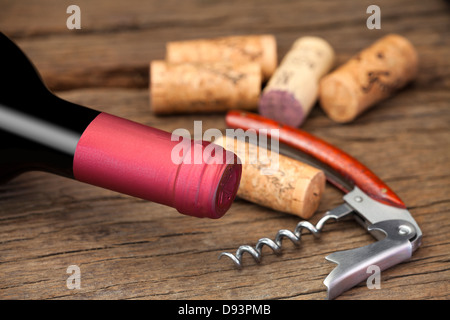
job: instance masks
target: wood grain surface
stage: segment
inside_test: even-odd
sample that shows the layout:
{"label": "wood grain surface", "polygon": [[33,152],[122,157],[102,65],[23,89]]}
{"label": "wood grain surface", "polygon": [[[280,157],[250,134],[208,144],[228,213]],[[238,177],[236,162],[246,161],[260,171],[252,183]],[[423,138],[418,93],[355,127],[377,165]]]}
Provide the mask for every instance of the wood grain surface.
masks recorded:
{"label": "wood grain surface", "polygon": [[[156,117],[151,114],[149,87],[149,61],[164,58],[167,41],[231,35],[272,33],[277,37],[279,60],[287,52],[295,39],[308,35],[324,37],[336,51],[338,64],[342,64],[354,54],[386,34],[398,33],[408,38],[419,52],[420,70],[418,79],[394,96],[365,113],[352,123],[344,125],[334,123],[316,106],[302,128],[348,152],[370,168],[400,196],[423,231],[423,244],[409,261],[381,273],[381,290],[369,290],[364,282],[342,295],[338,299],[449,299],[450,223],[450,3],[442,0],[416,1],[403,0],[387,1],[274,1],[264,0],[242,1],[153,1],[143,0],[113,1],[24,1],[2,0],[0,14],[0,29],[18,44],[36,65],[47,85],[61,98],[169,131],[183,127],[193,132],[193,120],[203,120],[203,130],[211,128],[225,129],[224,113]],[[244,268],[238,271],[229,260],[217,259],[222,250],[234,252],[240,244],[254,245],[260,237],[274,237],[278,229],[294,229],[299,218],[237,199],[227,214],[219,220],[198,219],[181,215],[174,209],[45,173],[30,172],[0,186],[0,299],[325,299],[326,289],[322,282],[335,265],[323,259],[332,252],[363,246],[375,240],[353,221],[336,222],[326,226],[320,240],[306,234],[299,248],[286,241],[282,254],[277,256],[265,247],[261,264],[256,264],[250,256],[244,256]],[[342,194],[328,184],[317,213],[310,221],[316,222],[325,211],[341,204]],[[381,30],[368,30],[366,9],[372,3],[381,7]],[[66,7],[76,3],[81,9],[81,30],[68,30]],[[69,290],[66,285],[69,265],[78,265],[81,272],[81,288]]]}

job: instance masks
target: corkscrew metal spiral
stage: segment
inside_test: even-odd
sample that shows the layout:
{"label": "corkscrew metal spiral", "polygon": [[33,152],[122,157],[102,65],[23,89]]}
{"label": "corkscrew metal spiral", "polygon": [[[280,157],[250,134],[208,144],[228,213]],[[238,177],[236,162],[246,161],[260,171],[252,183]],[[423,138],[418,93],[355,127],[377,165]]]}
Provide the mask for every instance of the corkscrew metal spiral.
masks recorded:
{"label": "corkscrew metal spiral", "polygon": [[223,252],[219,255],[219,259],[223,256],[229,257],[235,264],[238,268],[242,268],[242,257],[245,252],[249,253],[255,260],[255,261],[259,263],[261,259],[263,245],[265,245],[272,249],[277,254],[281,252],[283,238],[288,238],[295,245],[299,245],[301,241],[302,232],[306,229],[317,238],[320,235],[325,223],[330,219],[338,220],[339,216],[329,212],[316,223],[316,226],[307,221],[300,221],[293,232],[286,229],[282,229],[278,231],[274,240],[267,238],[263,238],[259,239],[254,247],[247,245],[241,245],[237,250],[235,254]]}

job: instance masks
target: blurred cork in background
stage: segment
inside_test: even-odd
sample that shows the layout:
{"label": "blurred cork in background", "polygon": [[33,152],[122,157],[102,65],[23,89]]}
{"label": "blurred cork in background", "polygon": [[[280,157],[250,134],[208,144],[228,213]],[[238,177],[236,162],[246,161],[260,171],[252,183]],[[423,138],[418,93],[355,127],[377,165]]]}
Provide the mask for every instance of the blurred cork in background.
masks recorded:
{"label": "blurred cork in background", "polygon": [[352,121],[364,111],[394,94],[394,92],[403,87],[409,82],[416,78],[418,71],[418,56],[414,47],[407,39],[399,35],[392,34],[384,37],[362,51],[336,70],[322,79],[320,83],[320,105],[329,117],[334,121],[343,123]]}
{"label": "blurred cork in background", "polygon": [[317,101],[319,88],[319,82],[320,78],[330,71],[333,66],[335,58],[334,50],[328,42],[318,37],[303,37],[296,40],[290,50],[285,56],[266,86],[263,91],[259,103],[259,113],[264,116],[294,127],[298,127],[302,124]]}
{"label": "blurred cork in background", "polygon": [[267,80],[273,73],[277,66],[277,48],[275,36],[266,34],[264,35],[252,35],[232,36],[209,39],[200,39],[168,42],[166,46],[166,61],[173,63],[188,62],[210,62],[225,61],[242,63],[249,62],[254,62],[260,64],[263,80]]}
{"label": "blurred cork in background", "polygon": [[203,112],[217,112],[229,110],[235,108],[247,110],[255,109],[259,98],[261,85],[261,69],[257,63],[216,62],[202,63],[171,63],[161,60],[156,60],[151,62],[150,70],[152,79],[150,88],[152,112],[156,114],[169,114]]}

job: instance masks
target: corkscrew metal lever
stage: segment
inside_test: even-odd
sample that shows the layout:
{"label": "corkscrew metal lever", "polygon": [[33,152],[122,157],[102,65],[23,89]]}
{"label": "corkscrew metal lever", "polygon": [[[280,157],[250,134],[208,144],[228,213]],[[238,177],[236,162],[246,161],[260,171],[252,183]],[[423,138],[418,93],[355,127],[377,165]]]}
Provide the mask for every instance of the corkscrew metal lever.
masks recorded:
{"label": "corkscrew metal lever", "polygon": [[233,260],[237,267],[242,267],[242,256],[246,251],[259,263],[263,246],[268,246],[276,253],[280,253],[283,238],[289,238],[295,245],[300,242],[303,230],[307,230],[315,236],[319,236],[326,222],[332,220],[339,220],[347,216],[351,216],[372,234],[379,241],[359,248],[331,253],[326,259],[339,265],[327,276],[324,282],[328,289],[327,299],[332,299],[366,279],[371,274],[367,272],[369,267],[375,265],[382,271],[410,258],[412,254],[421,244],[422,232],[414,219],[398,196],[373,173],[354,158],[324,141],[298,129],[282,125],[276,122],[251,113],[232,111],[227,114],[226,121],[228,126],[243,129],[255,129],[258,133],[261,128],[270,136],[270,129],[278,129],[278,137],[280,141],[280,153],[298,158],[324,170],[328,181],[344,191],[343,204],[334,209],[329,211],[314,225],[306,221],[301,221],[293,232],[288,230],[279,230],[274,240],[267,238],[261,238],[254,247],[246,245],[240,246],[234,255],[230,253],[222,253],[219,257],[226,256]]}

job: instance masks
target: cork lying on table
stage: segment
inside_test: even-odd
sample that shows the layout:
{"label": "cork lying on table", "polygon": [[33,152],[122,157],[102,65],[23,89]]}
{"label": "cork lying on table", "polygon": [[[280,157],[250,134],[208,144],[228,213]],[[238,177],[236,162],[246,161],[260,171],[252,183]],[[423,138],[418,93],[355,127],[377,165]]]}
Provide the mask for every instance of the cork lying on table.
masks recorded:
{"label": "cork lying on table", "polygon": [[197,112],[217,112],[229,110],[235,108],[246,110],[256,109],[261,89],[261,70],[259,64],[246,62],[246,63],[221,62],[207,63],[170,63],[160,60],[151,61],[150,69],[151,77],[150,88],[152,113],[159,114],[192,113]]}
{"label": "cork lying on table", "polygon": [[245,35],[241,36],[232,36],[209,39],[199,39],[193,40],[168,42],[166,45],[166,61],[171,63],[190,62],[213,62],[224,61],[241,63],[250,62],[254,62],[260,65],[263,78],[267,80],[272,75],[276,68],[277,64],[277,51],[276,40],[273,35]]}
{"label": "cork lying on table", "polygon": [[316,211],[320,203],[325,187],[326,180],[325,175],[322,171],[299,161],[268,150],[260,146],[255,145],[230,137],[225,136],[214,141],[214,143],[230,151],[235,152],[242,162],[242,176],[237,196],[260,205],[279,211],[296,215],[308,220]]}
{"label": "cork lying on table", "polygon": [[371,46],[362,51],[336,70],[322,79],[320,83],[320,103],[322,108],[332,120],[343,123],[352,121],[360,114],[377,103],[389,97],[397,90],[403,87],[409,82],[416,78],[418,70],[418,58],[415,48],[407,39],[398,35],[392,34],[384,37],[376,42]]}
{"label": "cork lying on table", "polygon": [[303,122],[318,99],[319,81],[322,76],[329,72],[334,63],[335,57],[333,48],[323,39],[316,37],[303,37],[296,40],[290,50],[285,56],[266,86],[259,101],[259,113],[264,116],[294,127],[300,126]]}

